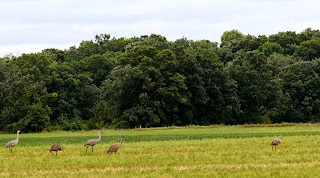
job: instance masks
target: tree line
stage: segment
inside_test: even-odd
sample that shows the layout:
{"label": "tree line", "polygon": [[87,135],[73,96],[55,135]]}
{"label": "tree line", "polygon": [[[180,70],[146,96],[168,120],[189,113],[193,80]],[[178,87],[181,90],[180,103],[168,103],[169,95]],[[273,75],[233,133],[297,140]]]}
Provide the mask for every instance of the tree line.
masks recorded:
{"label": "tree line", "polygon": [[237,30],[226,31],[222,34],[220,43],[203,40],[196,41],[185,38],[169,41],[163,36],[154,34],[129,38],[113,38],[108,34],[96,35],[94,40],[82,41],[78,47],[73,46],[66,50],[52,49],[45,49],[41,52],[0,58],[0,131],[13,132],[18,129],[28,132],[39,132],[43,130],[73,130],[107,128],[123,128],[146,127],[177,126],[190,125],[266,123],[293,122],[319,122],[320,115],[320,31],[308,28],[299,34],[293,31],[281,32],[268,36],[262,35],[258,36],[246,35]]}

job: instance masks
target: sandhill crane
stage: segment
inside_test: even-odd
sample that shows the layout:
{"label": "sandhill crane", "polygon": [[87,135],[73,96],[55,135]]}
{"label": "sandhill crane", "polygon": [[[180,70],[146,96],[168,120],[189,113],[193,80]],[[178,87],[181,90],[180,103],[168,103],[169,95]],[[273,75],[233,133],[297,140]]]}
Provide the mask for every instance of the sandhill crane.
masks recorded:
{"label": "sandhill crane", "polygon": [[118,150],[122,145],[122,139],[125,137],[121,136],[120,137],[120,142],[121,143],[110,146],[108,150],[107,149],[107,154],[112,154],[114,151],[115,155]]}
{"label": "sandhill crane", "polygon": [[280,135],[279,139],[274,139],[271,143],[272,149],[273,151],[273,146],[275,146],[275,150],[276,150],[276,146],[280,144],[281,142],[282,137]]}
{"label": "sandhill crane", "polygon": [[97,139],[91,139],[85,142],[84,146],[86,147],[86,154],[87,152],[88,146],[92,146],[92,153],[93,151],[93,146],[99,142],[100,142],[101,138],[101,131],[99,131],[98,134],[99,138]]}
{"label": "sandhill crane", "polygon": [[51,146],[49,150],[51,154],[55,155],[51,152],[54,151],[56,152],[56,156],[57,156],[57,152],[60,151],[64,150],[63,149],[63,146],[62,146],[55,144]]}
{"label": "sandhill crane", "polygon": [[6,148],[9,148],[12,154],[12,147],[16,146],[18,144],[19,140],[19,133],[22,131],[18,130],[17,133],[17,138],[14,140],[10,141],[6,144]]}

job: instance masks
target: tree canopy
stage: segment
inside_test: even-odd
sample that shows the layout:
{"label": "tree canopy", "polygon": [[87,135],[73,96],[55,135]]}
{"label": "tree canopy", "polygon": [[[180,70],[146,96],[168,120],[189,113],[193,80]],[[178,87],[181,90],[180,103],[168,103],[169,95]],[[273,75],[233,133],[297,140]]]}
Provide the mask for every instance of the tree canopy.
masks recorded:
{"label": "tree canopy", "polygon": [[72,46],[67,50],[51,49],[45,49],[41,52],[0,58],[0,131],[13,132],[18,129],[28,132],[39,132],[43,130],[73,130],[107,128],[123,128],[168,126],[224,124],[268,123],[289,122],[320,122],[320,31],[308,28],[300,33],[290,31],[264,36],[245,35],[237,30],[226,31],[222,34],[220,43],[203,40],[196,41],[185,38],[169,41],[163,36],[154,34],[128,38],[115,38],[108,34],[102,34],[96,35],[94,40],[82,41],[78,47]]}

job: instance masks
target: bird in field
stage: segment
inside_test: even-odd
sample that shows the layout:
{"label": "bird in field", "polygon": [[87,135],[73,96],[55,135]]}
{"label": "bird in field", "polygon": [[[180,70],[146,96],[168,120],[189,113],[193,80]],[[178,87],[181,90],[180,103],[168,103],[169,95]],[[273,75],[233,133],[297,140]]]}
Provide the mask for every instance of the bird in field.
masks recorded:
{"label": "bird in field", "polygon": [[6,144],[6,148],[9,148],[12,154],[12,147],[16,146],[18,144],[19,140],[19,133],[22,131],[18,130],[17,133],[17,138],[14,140],[10,141]]}
{"label": "bird in field", "polygon": [[56,156],[57,156],[57,152],[60,151],[64,150],[63,149],[63,146],[62,146],[55,144],[51,146],[49,150],[51,154],[55,155],[51,152],[54,151],[56,152]]}
{"label": "bird in field", "polygon": [[120,142],[121,143],[110,146],[108,150],[107,149],[107,154],[112,154],[114,151],[115,155],[118,150],[122,145],[122,139],[125,137],[121,136],[120,137]]}
{"label": "bird in field", "polygon": [[281,142],[282,137],[280,135],[279,139],[274,139],[271,143],[272,149],[273,151],[273,146],[275,146],[275,150],[276,150],[276,146],[280,144]]}
{"label": "bird in field", "polygon": [[86,154],[87,152],[88,146],[91,146],[92,148],[92,153],[93,151],[93,146],[100,142],[101,138],[101,131],[99,131],[98,134],[99,138],[97,139],[91,139],[86,141],[84,145],[86,148]]}

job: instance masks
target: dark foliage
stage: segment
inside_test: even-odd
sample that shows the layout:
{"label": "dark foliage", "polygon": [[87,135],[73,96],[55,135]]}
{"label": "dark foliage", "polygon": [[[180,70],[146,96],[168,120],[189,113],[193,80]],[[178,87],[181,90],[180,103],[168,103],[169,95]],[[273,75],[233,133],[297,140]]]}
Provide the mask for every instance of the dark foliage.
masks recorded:
{"label": "dark foliage", "polygon": [[13,132],[18,129],[28,132],[38,132],[44,130],[69,130],[96,129],[105,127],[119,128],[149,127],[193,124],[197,125],[294,122],[319,122],[320,118],[320,34],[319,30],[309,28],[300,33],[292,32],[281,32],[268,36],[259,36],[245,35],[237,30],[226,31],[221,38],[221,44],[207,40],[194,41],[183,38],[173,41],[169,41],[163,36],[154,34],[130,38],[112,38],[107,34],[101,34],[96,36],[94,41],[82,41],[78,47],[74,46],[67,50],[47,49],[35,54],[24,54],[18,57],[8,56],[0,59],[0,131]]}

